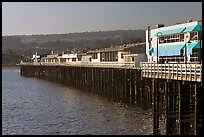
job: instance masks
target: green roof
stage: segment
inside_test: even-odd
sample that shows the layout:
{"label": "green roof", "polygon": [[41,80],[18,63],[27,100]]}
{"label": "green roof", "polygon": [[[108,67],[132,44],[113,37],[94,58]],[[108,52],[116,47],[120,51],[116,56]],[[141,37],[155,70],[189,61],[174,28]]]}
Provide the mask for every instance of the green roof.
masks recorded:
{"label": "green roof", "polygon": [[172,29],[161,31],[156,33],[155,36],[159,35],[158,36],[158,37],[164,35],[168,35],[172,34],[183,33],[183,32],[185,29],[185,27],[181,27],[183,28]]}
{"label": "green roof", "polygon": [[149,52],[154,52],[154,48],[153,47],[149,49]]}
{"label": "green roof", "polygon": [[[192,49],[196,49],[200,48],[201,45],[201,49],[202,48],[202,44],[200,45],[200,42],[193,42],[191,43],[186,45],[187,51],[188,56],[190,54],[192,54]],[[185,48],[185,47],[186,46],[182,47],[182,50],[186,49]]]}
{"label": "green roof", "polygon": [[195,31],[202,31],[202,25],[195,25],[193,26],[183,27],[175,29],[171,29],[158,32],[153,36],[159,36],[157,37],[161,36],[166,35],[176,34],[188,32]]}
{"label": "green roof", "polygon": [[201,31],[202,29],[202,25],[193,25],[195,26],[190,26],[186,27],[184,31],[182,32],[186,32],[197,31]]}

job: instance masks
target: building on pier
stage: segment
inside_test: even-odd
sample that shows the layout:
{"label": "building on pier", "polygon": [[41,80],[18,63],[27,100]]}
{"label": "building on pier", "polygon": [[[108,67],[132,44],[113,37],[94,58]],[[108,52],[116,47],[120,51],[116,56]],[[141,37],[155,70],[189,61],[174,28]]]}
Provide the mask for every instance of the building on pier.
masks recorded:
{"label": "building on pier", "polygon": [[[62,66],[56,63],[46,65],[38,63],[20,63],[21,69],[21,74],[27,76],[33,76],[52,80],[66,84],[69,86],[83,89],[111,98],[130,103],[131,102],[148,106],[151,109],[153,117],[153,134],[158,134],[162,133],[169,135],[198,135],[202,134],[202,66],[202,54],[201,50],[202,46],[201,39],[202,26],[200,21],[189,21],[189,22],[166,27],[160,24],[154,29],[147,29],[147,42],[146,43],[124,45],[97,50],[87,52],[74,55],[70,54],[64,55],[50,55],[43,59],[50,61],[56,58],[61,62]],[[79,64],[84,67],[75,66],[72,59],[69,58],[78,58]],[[135,65],[141,61],[139,70]],[[69,66],[64,65],[63,62],[69,62]],[[128,67],[132,62],[135,66],[135,67]],[[124,67],[120,66],[122,64],[129,64]],[[145,56],[143,57],[144,54],[148,56],[148,62]],[[158,57],[163,58],[163,60],[159,59]],[[144,50],[140,48],[144,46]],[[96,67],[93,65],[99,65]]]}
{"label": "building on pier", "polygon": [[157,28],[150,29],[150,26],[146,31],[146,53],[148,58],[148,62],[141,62],[140,66],[142,70],[142,77],[153,78],[173,80],[190,81],[202,82],[202,21],[195,21],[189,20],[188,22],[180,23],[173,25],[169,26],[165,26],[162,24],[157,25]]}
{"label": "building on pier", "polygon": [[46,64],[52,63],[59,64],[68,64],[77,63],[81,61],[79,55],[75,53],[69,54],[63,54],[65,53],[59,54],[54,54],[53,53],[46,55],[47,56],[41,58],[41,63]]}
{"label": "building on pier", "polygon": [[[147,78],[152,81],[151,87],[152,89],[153,130],[153,134],[159,134],[163,126],[161,122],[161,117],[162,115],[166,117],[166,135],[173,135],[177,134],[184,135],[197,135],[201,134],[202,130],[202,112],[201,114],[202,108],[202,98],[200,95],[202,94],[201,90],[202,86],[202,21],[195,21],[189,20],[188,22],[180,23],[174,24],[176,25],[166,26],[160,24],[155,28],[150,29],[150,26],[146,31],[146,53],[148,58],[148,62],[141,62],[141,77],[145,79]],[[159,104],[164,101],[165,111],[161,108],[163,107]],[[159,86],[163,81],[163,90]],[[163,93],[164,98],[161,97]]]}
{"label": "building on pier", "polygon": [[202,61],[202,21],[195,21],[189,20],[188,22],[180,23],[175,24],[170,26],[165,26],[162,24],[157,25],[156,28],[149,29],[151,28],[149,26],[147,30],[146,31],[146,53],[148,58],[148,62],[156,62],[158,61],[164,63],[170,62],[173,63],[201,63]]}
{"label": "building on pier", "polygon": [[50,54],[46,56],[41,58],[41,63],[43,64],[47,64],[76,65],[108,65],[125,66],[123,65],[129,66],[133,66],[139,67],[140,62],[143,61],[143,62],[148,60],[147,59],[145,52],[145,47],[146,49],[145,43],[137,43],[133,44],[126,44],[118,46],[100,49],[89,51],[86,53],[79,53],[63,54],[65,53],[59,54],[54,54],[53,52]]}
{"label": "building on pier", "polygon": [[33,62],[40,62],[40,55],[37,55],[37,51],[36,54],[35,53],[31,59]]}
{"label": "building on pier", "polygon": [[72,63],[77,63],[81,61],[79,57],[78,58],[77,53],[73,53],[71,54],[62,54],[59,56],[58,57],[58,61],[61,63],[69,64]]}
{"label": "building on pier", "polygon": [[58,54],[49,54],[46,56],[41,58],[41,62],[46,63],[55,63],[59,62],[57,56],[58,58]]}
{"label": "building on pier", "polygon": [[127,65],[135,65],[135,62],[137,62],[137,66],[139,66],[139,62],[141,61],[145,61],[147,60],[145,52],[145,43],[135,43],[133,44],[125,44],[118,46],[106,48],[101,49],[92,51],[88,51],[87,54],[87,55],[91,55],[91,62],[95,64],[106,64]]}

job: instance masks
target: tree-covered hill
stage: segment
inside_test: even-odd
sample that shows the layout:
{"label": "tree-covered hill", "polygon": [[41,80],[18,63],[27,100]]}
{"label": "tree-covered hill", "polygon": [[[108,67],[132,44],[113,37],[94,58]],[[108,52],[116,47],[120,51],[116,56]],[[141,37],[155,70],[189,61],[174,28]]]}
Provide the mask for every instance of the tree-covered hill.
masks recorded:
{"label": "tree-covered hill", "polygon": [[59,53],[63,51],[71,52],[72,50],[77,51],[86,51],[92,49],[98,49],[113,46],[120,45],[122,41],[122,43],[131,43],[144,42],[145,40],[145,30],[117,30],[113,31],[104,31],[92,32],[72,33],[64,34],[32,35],[26,35],[6,36],[2,36],[2,65],[5,66],[10,65],[14,65],[20,61],[20,60],[24,60],[31,56],[37,52],[40,54],[46,54],[51,52],[49,51],[53,51]]}

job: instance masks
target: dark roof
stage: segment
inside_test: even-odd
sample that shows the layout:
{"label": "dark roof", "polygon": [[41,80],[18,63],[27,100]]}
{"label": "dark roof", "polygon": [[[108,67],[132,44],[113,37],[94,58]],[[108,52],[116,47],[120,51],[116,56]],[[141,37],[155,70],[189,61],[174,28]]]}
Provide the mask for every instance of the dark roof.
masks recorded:
{"label": "dark roof", "polygon": [[124,51],[128,51],[132,53],[133,54],[146,53],[146,45],[144,42],[143,44],[137,45],[136,45],[133,47],[128,48],[124,49]]}
{"label": "dark roof", "polygon": [[46,56],[50,54],[41,54],[40,57],[48,57]]}
{"label": "dark roof", "polygon": [[138,51],[139,53],[143,53],[143,52],[145,53],[146,44],[144,43],[135,43],[133,44],[126,44],[118,46],[106,48],[101,49],[97,50],[89,51],[86,53],[97,53],[104,52],[119,51],[129,51],[130,48],[132,51]]}

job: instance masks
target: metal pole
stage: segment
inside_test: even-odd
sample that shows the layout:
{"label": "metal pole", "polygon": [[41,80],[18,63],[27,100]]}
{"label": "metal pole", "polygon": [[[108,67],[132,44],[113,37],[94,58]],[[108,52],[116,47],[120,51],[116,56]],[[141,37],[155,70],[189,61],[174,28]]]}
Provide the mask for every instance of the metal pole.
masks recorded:
{"label": "metal pole", "polygon": [[199,63],[201,64],[202,55],[201,52],[202,51],[201,48],[201,35],[200,37],[201,33],[199,36],[200,45],[200,49],[199,54],[200,52],[200,58]]}
{"label": "metal pole", "polygon": [[158,34],[162,34],[161,35],[163,34],[161,32],[157,32],[157,65],[159,60],[158,51]]}
{"label": "metal pole", "polygon": [[158,63],[158,59],[159,61],[158,56],[158,35],[157,38],[157,65]]}
{"label": "metal pole", "polygon": [[185,64],[187,64],[187,50],[186,41],[185,44]]}
{"label": "metal pole", "polygon": [[188,43],[187,39],[189,36],[187,34],[185,41],[185,64],[187,64],[187,43]]}

